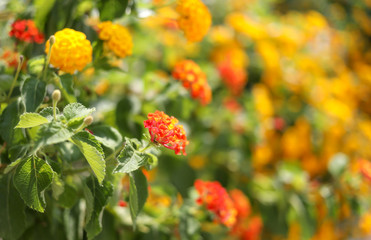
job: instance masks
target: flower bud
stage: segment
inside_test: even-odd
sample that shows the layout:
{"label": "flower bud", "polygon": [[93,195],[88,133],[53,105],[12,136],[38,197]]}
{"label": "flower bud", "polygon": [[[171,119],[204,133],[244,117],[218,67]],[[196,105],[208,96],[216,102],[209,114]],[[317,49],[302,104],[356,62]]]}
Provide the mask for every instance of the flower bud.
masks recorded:
{"label": "flower bud", "polygon": [[87,116],[84,120],[84,125],[87,126],[91,124],[92,124],[93,120],[93,117],[91,116]]}
{"label": "flower bud", "polygon": [[20,62],[20,64],[22,64],[24,60],[24,56],[22,55],[19,56]]}
{"label": "flower bud", "polygon": [[54,44],[55,40],[55,36],[53,34],[51,37],[50,35],[49,41],[51,45]]}
{"label": "flower bud", "polygon": [[53,91],[52,96],[53,101],[58,102],[61,98],[61,94],[60,90],[57,89]]}

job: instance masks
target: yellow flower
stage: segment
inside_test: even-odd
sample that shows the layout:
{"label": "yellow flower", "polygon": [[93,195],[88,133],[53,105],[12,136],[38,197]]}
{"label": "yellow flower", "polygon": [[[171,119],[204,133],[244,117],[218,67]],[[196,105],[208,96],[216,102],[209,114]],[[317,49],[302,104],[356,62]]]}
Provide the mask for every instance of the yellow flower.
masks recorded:
{"label": "yellow flower", "polygon": [[371,213],[367,213],[365,214],[361,217],[359,225],[360,229],[361,230],[363,234],[369,234],[371,231]]}
{"label": "yellow flower", "polygon": [[[76,70],[81,71],[86,65],[92,61],[92,47],[90,41],[86,39],[86,35],[84,33],[73,30],[73,29],[66,28],[62,30],[55,33],[55,41],[51,49],[51,55],[50,62],[54,67],[58,68],[62,71],[73,74]],[[45,47],[45,51],[48,55],[50,44],[48,39]]]}
{"label": "yellow flower", "polygon": [[132,54],[133,43],[132,42],[132,37],[128,29],[120,25],[112,23],[111,21],[106,21],[104,22],[103,22],[98,25],[99,39],[103,40],[106,47],[108,47],[113,53],[119,57],[123,58],[127,56]]}
{"label": "yellow flower", "polygon": [[208,31],[211,25],[211,16],[209,11],[207,7],[199,0],[178,0],[176,10],[180,16],[178,20],[179,27],[183,30],[185,35],[188,40],[192,42],[196,42],[201,41]]}

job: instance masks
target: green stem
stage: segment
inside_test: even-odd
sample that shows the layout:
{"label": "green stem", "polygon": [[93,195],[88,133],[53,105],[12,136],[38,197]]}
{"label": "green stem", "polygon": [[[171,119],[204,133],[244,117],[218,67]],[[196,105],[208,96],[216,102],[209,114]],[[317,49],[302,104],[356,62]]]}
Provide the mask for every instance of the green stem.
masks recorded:
{"label": "green stem", "polygon": [[139,150],[141,152],[143,152],[151,147],[152,147],[152,142],[149,142],[145,147]]}
{"label": "green stem", "polygon": [[53,36],[49,38],[49,50],[47,55],[46,58],[43,70],[43,77],[42,79],[45,83],[46,78],[46,74],[48,69],[48,66],[50,62],[51,54],[51,50],[54,43],[54,39],[52,42],[51,39],[53,37],[55,36]]}
{"label": "green stem", "polygon": [[21,54],[20,58],[16,72],[16,74],[13,80],[9,93],[7,99],[7,101],[8,103],[10,98],[16,83],[21,69],[23,64],[24,57]]}
{"label": "green stem", "polygon": [[55,122],[56,120],[56,107],[58,102],[57,101],[53,101],[53,116]]}

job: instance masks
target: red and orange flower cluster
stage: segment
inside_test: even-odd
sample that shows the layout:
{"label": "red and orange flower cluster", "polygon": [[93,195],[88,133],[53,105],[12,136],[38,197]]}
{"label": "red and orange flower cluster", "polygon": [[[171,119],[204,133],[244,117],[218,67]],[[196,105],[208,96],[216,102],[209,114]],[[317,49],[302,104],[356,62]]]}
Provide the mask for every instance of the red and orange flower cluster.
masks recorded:
{"label": "red and orange flower cluster", "polygon": [[157,111],[154,113],[148,113],[148,120],[145,120],[144,123],[145,128],[148,128],[151,139],[152,142],[160,144],[167,148],[175,151],[175,154],[179,155],[181,154],[186,155],[185,148],[188,143],[185,131],[182,125],[175,125],[179,122],[174,116],[170,117],[162,111]]}
{"label": "red and orange flower cluster", "polygon": [[250,216],[251,212],[251,208],[250,203],[247,197],[243,193],[243,192],[237,189],[233,189],[235,190],[230,191],[230,196],[232,200],[237,211],[236,223],[231,230],[230,234],[236,236],[241,239],[246,240],[258,240],[263,226],[262,219],[258,216]]}
{"label": "red and orange flower cluster", "polygon": [[228,227],[232,227],[236,223],[237,211],[234,205],[232,200],[225,189],[221,185],[219,182],[204,181],[197,179],[194,185],[196,189],[200,196],[197,200],[197,204],[205,204],[207,209],[215,214],[215,220],[223,224]]}
{"label": "red and orange flower cluster", "polygon": [[10,32],[9,31],[9,36],[14,37],[22,41],[31,43],[34,42],[39,44],[43,42],[44,40],[44,34],[40,33],[35,24],[33,20],[16,20],[11,26],[12,28]]}
{"label": "red and orange flower cluster", "polygon": [[172,75],[175,79],[180,80],[185,88],[190,90],[192,97],[200,100],[203,105],[210,103],[212,96],[211,89],[207,82],[206,75],[196,63],[190,60],[182,60],[176,64],[173,70]]}

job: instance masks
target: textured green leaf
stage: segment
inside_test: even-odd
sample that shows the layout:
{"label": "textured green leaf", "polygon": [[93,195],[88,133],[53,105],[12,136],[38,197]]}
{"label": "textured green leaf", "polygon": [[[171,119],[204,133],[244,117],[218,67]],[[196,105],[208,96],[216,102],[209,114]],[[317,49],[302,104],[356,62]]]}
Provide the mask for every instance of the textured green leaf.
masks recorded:
{"label": "textured green leaf", "polygon": [[36,146],[37,148],[45,145],[49,145],[58,143],[66,141],[74,135],[74,132],[64,127],[62,123],[54,121],[53,121],[48,124],[45,124],[40,127],[36,141]]}
{"label": "textured green leaf", "polygon": [[49,120],[41,115],[37,113],[25,113],[20,116],[20,120],[16,127],[14,128],[29,128],[41,125],[49,122]]}
{"label": "textured green leaf", "polygon": [[83,131],[74,135],[71,140],[80,150],[85,157],[91,167],[99,182],[101,184],[105,176],[105,163],[103,150],[99,142],[95,139],[93,135],[87,132]]}
{"label": "textured green leaf", "polygon": [[20,102],[16,101],[14,101],[6,107],[0,117],[0,134],[4,141],[5,141],[10,145],[11,145],[20,141],[23,137],[22,130],[20,129],[14,129],[18,122],[19,122]]}
{"label": "textured green leaf", "polygon": [[125,138],[125,146],[123,150],[122,150],[117,158],[118,164],[115,169],[114,172],[128,173],[132,172],[147,164],[149,159],[152,159],[148,154],[138,151],[138,143],[137,143],[132,140],[128,138]]}
{"label": "textured green leaf", "polygon": [[95,108],[87,108],[81,104],[79,103],[73,103],[69,104],[64,108],[63,113],[64,116],[68,122],[73,122],[78,121],[83,119],[95,111]]}
{"label": "textured green leaf", "polygon": [[14,178],[14,184],[27,206],[31,208],[40,212],[44,212],[46,204],[44,198],[44,190],[51,184],[53,177],[53,172],[50,166],[43,160],[35,156],[30,156],[24,161],[19,164],[15,173]]}
{"label": "textured green leaf", "polygon": [[105,146],[109,148],[114,149],[119,146],[122,142],[122,137],[118,130],[112,127],[105,125],[99,125],[97,126],[93,126],[89,128],[93,133],[96,139],[102,143]]}
{"label": "textured green leaf", "polygon": [[25,107],[25,111],[28,112],[35,112],[43,101],[46,93],[46,85],[44,82],[37,79],[33,77],[30,77],[25,79],[21,87],[21,95],[22,101]]}
{"label": "textured green leaf", "polygon": [[17,191],[11,181],[11,175],[7,175],[5,176],[0,176],[0,237],[7,239],[18,239],[26,229],[25,212],[25,206]]}
{"label": "textured green leaf", "polygon": [[102,228],[102,216],[104,208],[107,205],[109,197],[112,196],[113,189],[112,184],[107,181],[103,181],[101,185],[96,181],[96,179],[91,177],[87,181],[86,185],[84,187],[84,192],[87,205],[86,212],[86,224],[85,229],[87,233],[88,239],[92,239],[101,232]]}
{"label": "textured green leaf", "polygon": [[131,215],[134,226],[135,226],[136,219],[138,215],[142,209],[147,199],[148,195],[148,191],[147,180],[141,170],[138,170],[131,173],[130,174],[129,198],[130,210]]}
{"label": "textured green leaf", "polygon": [[[45,108],[41,111],[38,113],[42,116],[46,118],[50,121],[52,121],[54,117],[53,114],[53,107],[47,107]],[[58,116],[59,112],[59,110],[57,107],[56,109],[56,113]]]}

